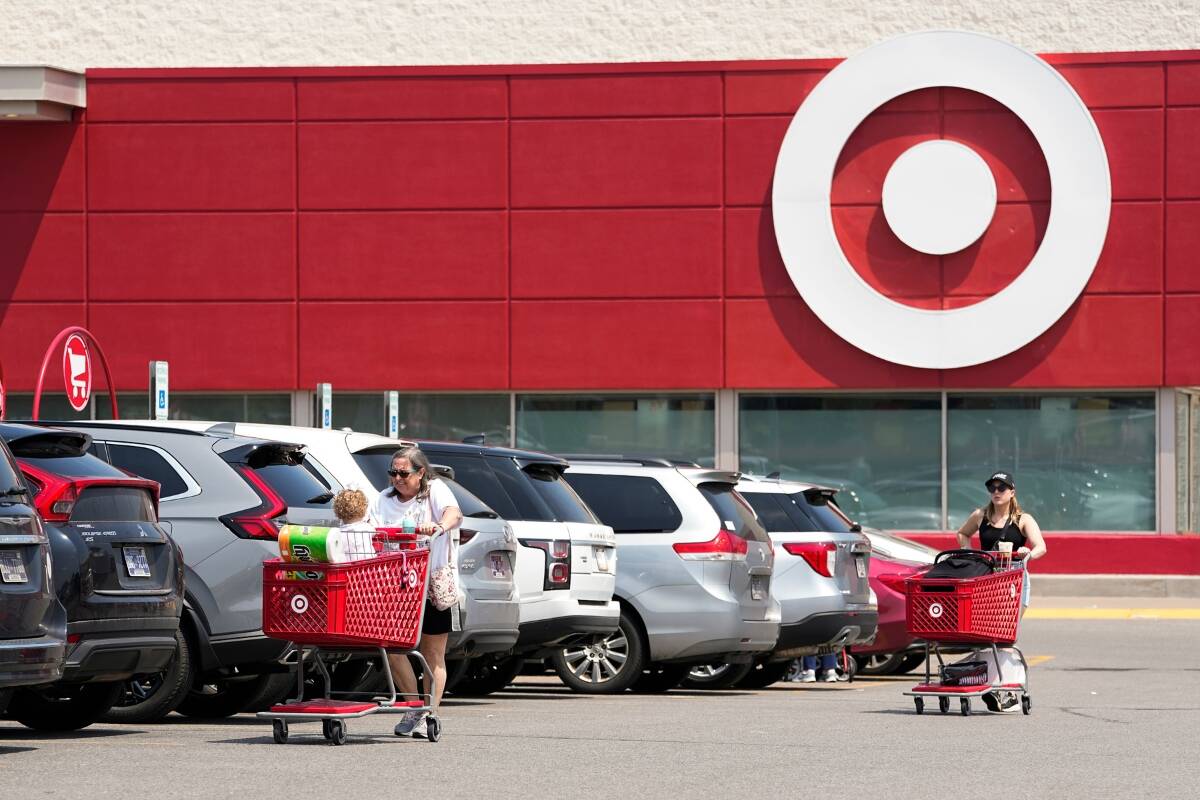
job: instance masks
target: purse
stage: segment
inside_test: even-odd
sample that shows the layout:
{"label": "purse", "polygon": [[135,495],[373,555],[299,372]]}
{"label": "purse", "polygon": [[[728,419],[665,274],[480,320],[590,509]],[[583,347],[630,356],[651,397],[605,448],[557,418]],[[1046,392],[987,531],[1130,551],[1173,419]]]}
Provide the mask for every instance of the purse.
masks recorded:
{"label": "purse", "polygon": [[430,589],[434,606],[439,610],[446,610],[458,604],[460,600],[460,594],[457,582],[457,578],[453,566],[447,563],[435,569],[432,575]]}
{"label": "purse", "polygon": [[988,672],[988,662],[980,660],[972,660],[943,665],[940,669],[940,681],[942,685],[951,686],[970,686],[990,683]]}

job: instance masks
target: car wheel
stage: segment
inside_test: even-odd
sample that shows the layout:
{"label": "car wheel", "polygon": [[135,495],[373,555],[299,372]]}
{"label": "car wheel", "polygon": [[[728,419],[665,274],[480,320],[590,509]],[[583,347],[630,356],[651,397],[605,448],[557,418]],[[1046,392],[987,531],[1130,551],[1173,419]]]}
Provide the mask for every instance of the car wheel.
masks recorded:
{"label": "car wheel", "polygon": [[464,673],[455,686],[454,694],[458,696],[477,696],[488,695],[501,690],[511,683],[520,672],[525,659],[518,657],[510,657],[499,661],[471,658]]}
{"label": "car wheel", "polygon": [[903,662],[906,653],[902,651],[895,653],[877,653],[857,655],[852,656],[857,663],[857,673],[861,675],[875,676],[893,674]]}
{"label": "car wheel", "polygon": [[67,731],[81,729],[99,720],[117,701],[123,691],[123,684],[119,682],[110,683],[58,684],[36,689],[22,689],[15,692],[9,704],[7,713],[9,717],[32,729],[48,731]]}
{"label": "car wheel", "polygon": [[214,719],[228,717],[248,709],[251,704],[261,704],[266,694],[271,691],[279,691],[282,678],[286,678],[289,686],[295,677],[280,673],[269,673],[238,680],[223,680],[194,687],[176,709],[181,714],[189,717]]}
{"label": "car wheel", "polygon": [[650,665],[631,686],[631,691],[638,693],[659,693],[668,691],[678,686],[687,675],[690,668],[688,665]]}
{"label": "car wheel", "polygon": [[551,658],[555,671],[566,686],[577,692],[598,694],[623,692],[642,676],[646,661],[646,649],[639,626],[623,608],[616,632],[589,644],[574,645],[555,650]]}
{"label": "car wheel", "polygon": [[739,682],[749,674],[754,665],[752,663],[741,664],[717,663],[696,665],[692,667],[687,676],[682,683],[683,687],[695,689],[722,689],[730,687]]}
{"label": "car wheel", "polygon": [[910,652],[905,653],[904,657],[895,668],[891,674],[907,674],[923,664],[925,661],[925,655],[923,651]]}
{"label": "car wheel", "polygon": [[103,715],[103,721],[123,724],[152,722],[160,720],[169,714],[184,700],[192,683],[193,668],[189,643],[182,631],[176,631],[176,655],[163,671],[149,675],[136,676],[122,683],[122,692],[116,703]]}
{"label": "car wheel", "polygon": [[743,678],[735,684],[738,688],[757,689],[765,688],[784,679],[787,675],[792,664],[791,660],[770,662],[755,662]]}
{"label": "car wheel", "polygon": [[457,687],[466,675],[468,671],[470,663],[469,659],[464,658],[447,661],[447,672],[446,685],[443,691],[451,693],[455,692]]}

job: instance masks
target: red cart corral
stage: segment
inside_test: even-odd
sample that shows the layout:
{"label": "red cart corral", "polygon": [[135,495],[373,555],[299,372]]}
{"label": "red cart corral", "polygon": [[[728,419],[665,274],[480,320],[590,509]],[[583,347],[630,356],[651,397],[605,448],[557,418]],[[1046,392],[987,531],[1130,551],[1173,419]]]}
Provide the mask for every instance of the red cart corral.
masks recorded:
{"label": "red cart corral", "polygon": [[[1023,654],[1015,645],[1019,626],[1025,569],[1021,563],[1000,564],[993,555],[985,552],[956,550],[939,553],[938,560],[951,555],[968,555],[990,566],[989,573],[973,577],[929,577],[926,569],[905,579],[906,609],[906,629],[913,636],[926,642],[925,681],[904,694],[913,697],[917,714],[924,713],[924,697],[937,697],[941,713],[948,712],[951,698],[958,698],[962,715],[970,714],[970,699],[996,692],[1012,692],[1019,696],[1023,713],[1030,714],[1032,705],[1028,684],[1028,667]],[[995,679],[973,676],[965,683],[947,681],[942,647],[980,647],[989,653],[996,668]],[[1000,648],[1013,651],[1026,672],[1023,682],[1001,683]],[[932,653],[939,666],[939,680],[933,681],[929,658]]]}
{"label": "red cart corral", "polygon": [[[413,700],[399,699],[387,665],[387,653],[403,653],[415,656],[427,674],[432,674],[418,650],[426,594],[429,548],[416,546],[416,535],[388,532],[375,537],[379,555],[341,564],[299,563],[275,559],[263,563],[263,630],[266,635],[295,643],[300,654],[297,698],[259,713],[259,717],[272,720],[274,741],[282,744],[288,740],[289,723],[321,721],[324,737],[333,744],[345,743],[347,719],[377,713],[432,712],[432,693],[425,693]],[[381,698],[350,692],[333,692],[324,657],[369,649],[379,654],[388,678],[389,695]],[[325,697],[304,700],[304,666],[307,659],[324,677]],[[427,719],[428,739],[437,742],[441,723],[430,713]]]}

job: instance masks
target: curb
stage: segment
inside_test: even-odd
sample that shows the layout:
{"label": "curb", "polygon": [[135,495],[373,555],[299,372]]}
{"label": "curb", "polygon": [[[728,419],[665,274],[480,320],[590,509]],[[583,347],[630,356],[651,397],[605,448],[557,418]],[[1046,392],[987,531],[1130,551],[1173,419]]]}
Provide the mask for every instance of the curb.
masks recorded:
{"label": "curb", "polygon": [[1033,597],[1095,597],[1200,598],[1200,575],[1158,575],[1088,574],[1084,575],[1042,574],[1031,572],[1031,591]]}
{"label": "curb", "polygon": [[1030,607],[1023,616],[1027,619],[1060,620],[1200,620],[1200,608],[1036,608]]}

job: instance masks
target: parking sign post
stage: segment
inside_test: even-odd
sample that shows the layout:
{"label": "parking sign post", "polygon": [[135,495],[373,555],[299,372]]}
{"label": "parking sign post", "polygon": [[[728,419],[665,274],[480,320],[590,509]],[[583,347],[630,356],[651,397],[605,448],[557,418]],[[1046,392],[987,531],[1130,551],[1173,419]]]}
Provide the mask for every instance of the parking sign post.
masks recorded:
{"label": "parking sign post", "polygon": [[169,401],[168,386],[168,361],[149,361],[149,384],[148,403],[149,418],[155,420],[168,420]]}
{"label": "parking sign post", "polygon": [[332,429],[332,383],[318,383],[317,388],[318,410],[319,427],[326,430]]}
{"label": "parking sign post", "polygon": [[398,391],[386,391],[385,396],[386,418],[386,428],[388,437],[395,439],[398,438]]}

